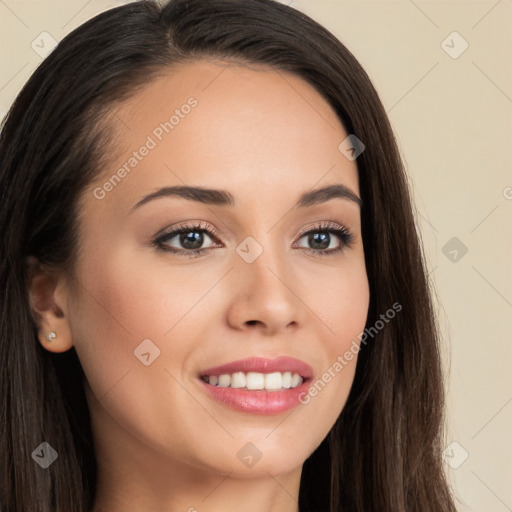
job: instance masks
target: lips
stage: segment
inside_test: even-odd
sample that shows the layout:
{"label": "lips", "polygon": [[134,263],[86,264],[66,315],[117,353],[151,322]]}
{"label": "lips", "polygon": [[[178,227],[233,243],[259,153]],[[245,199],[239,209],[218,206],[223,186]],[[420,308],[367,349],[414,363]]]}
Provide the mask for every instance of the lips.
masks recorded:
{"label": "lips", "polygon": [[215,401],[236,411],[257,415],[274,415],[279,414],[305,403],[301,401],[301,397],[306,396],[312,381],[308,379],[295,388],[286,389],[281,391],[269,391],[263,390],[251,391],[242,389],[224,388],[211,385],[197,378],[198,385]]}
{"label": "lips", "polygon": [[313,377],[313,370],[311,366],[303,361],[292,357],[283,356],[273,359],[257,357],[253,357],[235,361],[219,366],[212,367],[201,371],[199,377],[226,374],[230,374],[238,372],[257,372],[262,373],[283,372],[288,372],[297,373],[305,379]]}

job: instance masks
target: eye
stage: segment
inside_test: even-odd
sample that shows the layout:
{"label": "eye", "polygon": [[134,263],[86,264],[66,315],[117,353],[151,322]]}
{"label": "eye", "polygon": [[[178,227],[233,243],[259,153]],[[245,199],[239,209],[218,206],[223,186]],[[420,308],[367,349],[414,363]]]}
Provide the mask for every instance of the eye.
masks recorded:
{"label": "eye", "polygon": [[[302,234],[299,240],[306,238],[306,243],[313,247],[307,247],[306,250],[312,250],[315,254],[326,255],[331,255],[339,252],[347,246],[350,246],[354,240],[354,235],[346,228],[335,223],[327,222],[314,227]],[[339,241],[337,244],[335,239],[331,236],[334,235]],[[332,247],[333,241],[334,243],[334,247]]]}
{"label": "eye", "polygon": [[[198,256],[212,247],[202,247],[205,239],[205,234],[210,238],[218,239],[217,234],[211,229],[199,224],[193,225],[183,225],[169,230],[153,241],[153,244],[162,250],[191,257]],[[173,239],[176,239],[174,243],[182,246],[180,247],[173,246],[168,242]]]}
{"label": "eye", "polygon": [[[172,228],[156,238],[152,243],[158,249],[191,258],[199,256],[217,245],[214,244],[204,248],[205,236],[218,242],[220,237],[215,230],[199,223],[191,225],[187,224]],[[322,223],[307,231],[301,234],[299,240],[307,238],[306,242],[312,247],[298,247],[318,255],[331,255],[338,253],[346,247],[351,245],[354,239],[354,235],[346,228],[338,224],[329,221]],[[336,241],[336,237],[339,242],[332,247],[332,243]],[[334,239],[332,235],[336,235]]]}

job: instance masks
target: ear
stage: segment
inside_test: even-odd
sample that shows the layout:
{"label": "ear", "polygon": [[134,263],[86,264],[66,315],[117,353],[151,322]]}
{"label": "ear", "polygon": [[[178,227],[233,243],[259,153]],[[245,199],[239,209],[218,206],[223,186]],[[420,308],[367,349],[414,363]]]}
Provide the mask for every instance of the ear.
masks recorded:
{"label": "ear", "polygon": [[50,352],[59,353],[69,350],[73,345],[72,336],[67,313],[67,297],[66,282],[62,273],[55,272],[40,264],[36,258],[29,256],[26,260],[28,271],[27,284],[32,311],[37,321],[38,327],[38,339],[42,346]]}

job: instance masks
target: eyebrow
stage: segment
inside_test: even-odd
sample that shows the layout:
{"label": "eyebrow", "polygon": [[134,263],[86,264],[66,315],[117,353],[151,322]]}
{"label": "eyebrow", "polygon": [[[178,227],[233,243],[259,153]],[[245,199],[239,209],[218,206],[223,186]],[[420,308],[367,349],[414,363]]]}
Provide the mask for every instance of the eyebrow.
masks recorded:
{"label": "eyebrow", "polygon": [[[232,207],[235,206],[235,200],[232,194],[226,191],[199,187],[183,186],[173,186],[171,187],[164,187],[147,195],[140,200],[131,208],[130,213],[131,213],[142,205],[159,198],[175,196],[189,200],[211,205]],[[296,203],[295,207],[304,208],[323,203],[336,198],[348,200],[355,202],[361,208],[364,202],[350,189],[344,185],[340,184],[336,184],[303,193]]]}

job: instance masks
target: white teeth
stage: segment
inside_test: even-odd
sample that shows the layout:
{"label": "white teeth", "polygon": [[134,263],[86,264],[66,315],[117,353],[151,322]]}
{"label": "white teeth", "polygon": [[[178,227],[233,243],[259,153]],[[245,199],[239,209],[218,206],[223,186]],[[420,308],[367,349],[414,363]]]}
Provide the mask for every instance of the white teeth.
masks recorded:
{"label": "white teeth", "polygon": [[286,372],[276,372],[265,374],[257,372],[236,372],[232,374],[225,374],[208,376],[203,379],[211,385],[221,387],[244,388],[248,390],[278,390],[294,388],[302,384],[304,379],[298,373]]}
{"label": "white teeth", "polygon": [[231,375],[227,374],[223,374],[219,376],[219,378],[218,383],[219,387],[229,387],[231,382]]}
{"label": "white teeth", "polygon": [[281,389],[282,387],[282,376],[280,372],[276,372],[274,373],[266,374],[265,377],[265,389],[269,390],[276,389]]}
{"label": "white teeth", "polygon": [[[242,372],[236,372],[238,373],[233,373],[231,376],[231,387],[234,388],[242,388],[246,386],[246,375]],[[211,385],[211,380],[210,383]]]}
{"label": "white teeth", "polygon": [[296,387],[300,384],[302,383],[302,379],[298,374],[294,373],[292,376],[291,381],[291,386],[292,388]]}
{"label": "white teeth", "polygon": [[264,389],[265,385],[264,378],[264,374],[255,372],[248,372],[247,374],[246,385],[247,389],[252,390],[259,390]]}

